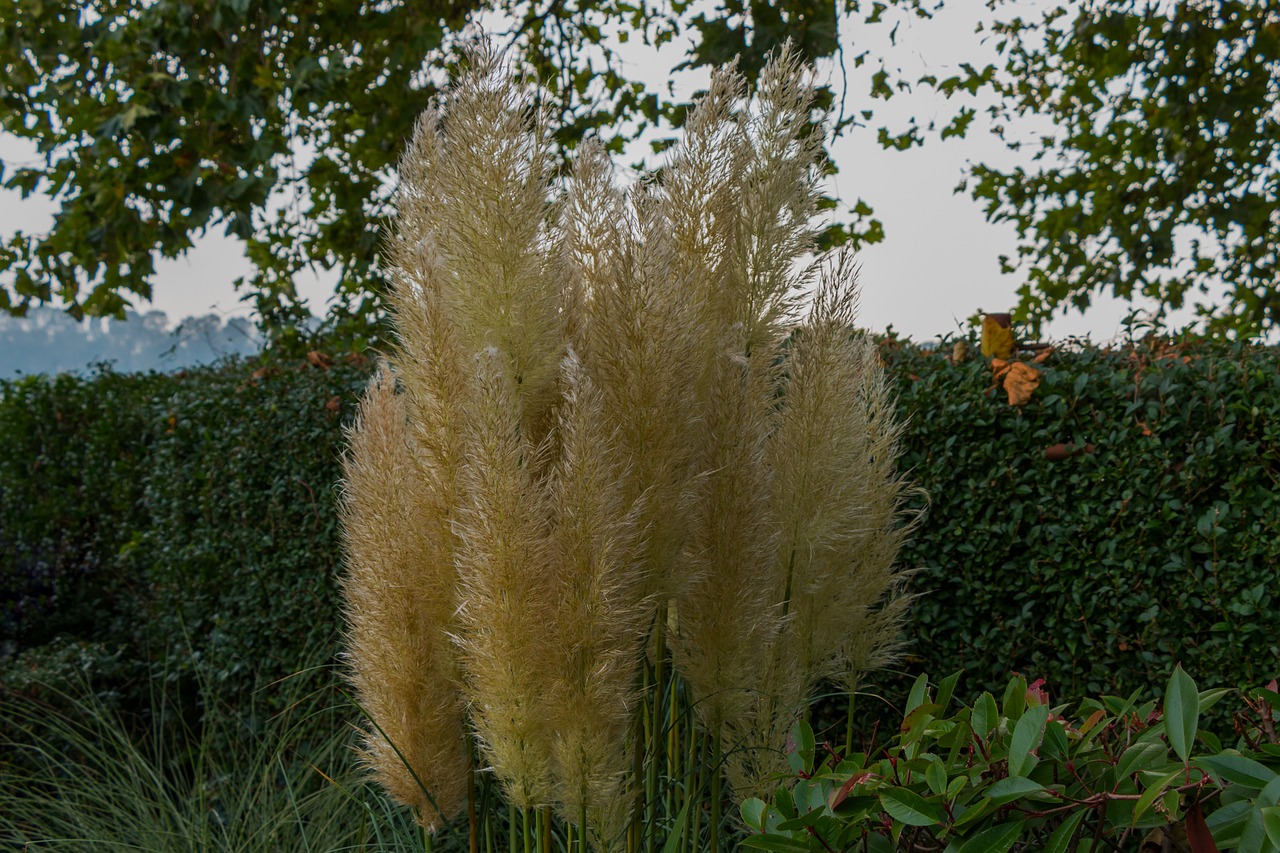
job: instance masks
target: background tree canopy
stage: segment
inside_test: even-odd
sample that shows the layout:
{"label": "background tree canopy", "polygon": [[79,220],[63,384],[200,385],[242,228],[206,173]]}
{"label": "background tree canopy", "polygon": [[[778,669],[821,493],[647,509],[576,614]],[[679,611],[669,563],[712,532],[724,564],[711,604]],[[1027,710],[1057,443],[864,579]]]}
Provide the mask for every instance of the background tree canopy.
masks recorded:
{"label": "background tree canopy", "polygon": [[[0,249],[0,308],[18,314],[34,303],[57,301],[74,313],[121,315],[132,301],[149,297],[155,258],[181,255],[205,229],[219,226],[244,241],[255,272],[241,285],[278,341],[302,333],[305,312],[293,289],[293,275],[308,266],[339,271],[339,293],[328,322],[368,343],[381,316],[379,250],[402,141],[443,78],[467,29],[486,13],[509,29],[493,34],[545,82],[563,146],[596,132],[615,148],[652,127],[679,126],[687,106],[624,76],[615,49],[628,38],[660,45],[685,32],[694,36],[685,67],[718,65],[736,56],[752,78],[769,52],[790,37],[807,58],[870,68],[870,96],[884,98],[914,86],[931,86],[946,94],[993,94],[991,115],[998,133],[1019,116],[1043,115],[1052,129],[1035,142],[1032,165],[1011,169],[975,165],[968,187],[992,219],[1011,221],[1021,234],[1019,253],[1006,266],[1029,273],[1020,297],[1020,319],[1036,324],[1061,306],[1085,307],[1101,291],[1152,296],[1168,308],[1204,292],[1212,331],[1255,336],[1276,324],[1280,107],[1280,16],[1265,0],[1092,0],[1055,3],[1034,21],[1002,14],[1012,0],[992,0],[997,63],[965,65],[956,76],[912,79],[839,33],[843,21],[890,28],[913,16],[931,16],[945,0],[725,0],[692,8],[688,0],[557,0],[370,4],[361,0],[91,0],[9,0],[0,6],[0,127],[36,142],[41,162],[0,171],[4,186],[50,197],[59,210],[48,234],[14,234]],[[883,231],[860,200],[839,213],[826,241],[877,240]],[[882,145],[905,149],[931,135],[914,123],[902,133],[878,128]],[[964,135],[978,107],[965,104],[936,136]],[[876,120],[860,102],[856,111],[834,115],[837,131]],[[842,94],[827,88],[820,105],[835,113]]]}

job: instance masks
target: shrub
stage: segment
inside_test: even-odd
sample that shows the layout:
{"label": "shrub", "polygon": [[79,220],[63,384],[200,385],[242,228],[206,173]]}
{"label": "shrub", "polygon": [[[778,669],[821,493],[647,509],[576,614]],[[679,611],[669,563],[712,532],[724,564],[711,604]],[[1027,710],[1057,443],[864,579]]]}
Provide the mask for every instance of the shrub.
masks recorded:
{"label": "shrub", "polygon": [[[1142,700],[1140,689],[1127,698],[1112,696],[1083,702],[1072,712],[1051,704],[1040,683],[1017,677],[1008,682],[999,701],[990,692],[952,712],[950,706],[959,673],[941,682],[934,693],[922,675],[911,690],[899,730],[885,746],[840,756],[827,746],[819,747],[807,723],[797,724],[789,754],[797,780],[778,789],[769,802],[750,800],[742,806],[742,816],[751,831],[743,846],[774,851],[955,851],[959,853],[1004,853],[1009,850],[1084,853],[1130,849],[1124,842],[1141,838],[1143,851],[1176,849],[1202,853],[1230,848],[1255,853],[1280,851],[1280,698],[1274,681],[1242,698],[1235,690],[1197,691],[1194,681],[1178,667],[1169,680],[1162,704]],[[1229,695],[1238,704],[1239,743],[1228,749],[1197,725],[1203,712]]]}
{"label": "shrub", "polygon": [[1038,673],[1063,697],[1079,698],[1164,683],[1178,661],[1198,680],[1245,688],[1280,675],[1280,586],[1276,582],[1280,554],[1280,351],[1272,346],[1144,343],[1130,348],[1064,348],[1036,365],[1043,380],[1024,406],[1011,406],[984,358],[953,362],[950,345],[930,351],[890,341],[882,347],[907,424],[903,464],[929,497],[928,519],[902,550],[901,563],[921,570],[914,578],[907,674],[882,685],[900,696],[919,672],[964,670],[978,688],[999,691],[1010,671]]}
{"label": "shrub", "polygon": [[157,374],[126,375],[99,368],[89,376],[30,377],[0,383],[0,522],[0,653],[42,645],[61,634],[93,639],[120,640],[133,622],[128,600],[134,587],[121,559],[133,539],[150,521],[141,498],[154,433],[149,402],[172,380]]}

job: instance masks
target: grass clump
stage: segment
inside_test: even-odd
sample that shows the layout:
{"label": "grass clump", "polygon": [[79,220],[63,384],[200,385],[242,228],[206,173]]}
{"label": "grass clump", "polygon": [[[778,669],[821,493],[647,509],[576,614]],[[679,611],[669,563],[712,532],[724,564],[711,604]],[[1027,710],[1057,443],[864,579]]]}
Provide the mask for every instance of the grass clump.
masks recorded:
{"label": "grass clump", "polygon": [[126,718],[86,684],[73,692],[42,691],[40,700],[12,692],[0,697],[0,845],[17,849],[73,851],[298,851],[421,850],[421,833],[351,769],[350,705],[325,702],[330,691],[313,692],[318,685],[332,682],[327,670],[296,677],[294,683],[273,686],[293,699],[288,712],[266,717],[219,706],[212,684],[204,683],[205,712],[198,722],[180,719],[172,706],[158,696],[150,722]]}
{"label": "grass clump", "polygon": [[[719,847],[723,798],[757,793],[786,765],[781,744],[821,683],[842,680],[847,688],[889,654],[903,601],[892,565],[904,531],[897,513],[906,486],[895,472],[899,433],[873,343],[853,330],[858,290],[848,252],[813,259],[822,131],[814,125],[812,78],[789,50],[772,60],[752,93],[732,67],[717,73],[660,175],[623,190],[601,145],[588,142],[559,179],[533,89],[514,82],[491,51],[479,49],[468,72],[422,117],[402,164],[397,234],[390,247],[397,346],[364,395],[345,466],[346,593],[351,677],[369,720],[363,754],[376,779],[433,830],[475,799],[476,786],[465,760],[474,737],[477,770],[496,779],[522,818],[525,849],[550,845],[554,812],[580,848],[651,847],[663,832],[700,844],[700,803],[709,798],[708,844]],[[472,839],[486,835],[473,816]]]}

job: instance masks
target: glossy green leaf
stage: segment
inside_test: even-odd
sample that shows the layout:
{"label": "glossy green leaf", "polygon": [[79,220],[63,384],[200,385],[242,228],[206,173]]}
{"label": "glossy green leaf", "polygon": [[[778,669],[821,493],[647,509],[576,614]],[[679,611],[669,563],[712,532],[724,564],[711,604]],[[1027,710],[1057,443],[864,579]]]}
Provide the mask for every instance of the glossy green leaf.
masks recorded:
{"label": "glossy green leaf", "polygon": [[1025,777],[1019,776],[1009,776],[994,783],[984,791],[983,795],[997,804],[1005,804],[1021,798],[1027,795],[1044,791],[1044,786]]}
{"label": "glossy green leaf", "polygon": [[1185,770],[1181,768],[1168,773],[1147,787],[1134,806],[1133,821],[1138,820],[1153,803],[1161,797],[1170,783],[1185,776]]}
{"label": "glossy green leaf", "polygon": [[1026,709],[1017,723],[1010,741],[1008,760],[1009,772],[1011,776],[1024,775],[1037,762],[1031,752],[1039,746],[1049,714],[1048,706],[1038,705]]}
{"label": "glossy green leaf", "polygon": [[888,787],[878,791],[883,810],[894,819],[909,826],[933,826],[942,823],[946,818],[946,813],[939,803],[926,800],[909,789]]}
{"label": "glossy green leaf", "polygon": [[998,723],[999,717],[999,712],[993,696],[988,692],[984,692],[972,708],[971,723],[973,731],[978,737],[985,740]]}
{"label": "glossy green leaf", "polygon": [[1277,773],[1254,760],[1237,754],[1223,753],[1215,756],[1204,756],[1195,759],[1193,763],[1230,782],[1261,789],[1277,778]]}
{"label": "glossy green leaf", "polygon": [[1053,832],[1046,843],[1043,853],[1067,853],[1073,835],[1080,824],[1088,813],[1082,809],[1074,812],[1061,823]]}
{"label": "glossy green leaf", "polygon": [[1191,747],[1194,742],[1199,720],[1199,693],[1193,680],[1180,665],[1175,668],[1168,684],[1165,694],[1164,714],[1168,739],[1175,752],[1185,763],[1189,758]]}
{"label": "glossy green leaf", "polygon": [[968,839],[958,848],[958,853],[1007,853],[1017,841],[1024,827],[1024,822],[1019,820],[990,827]]}
{"label": "glossy green leaf", "polygon": [[810,847],[807,843],[795,840],[787,836],[774,834],[753,834],[747,836],[740,841],[740,846],[769,851],[775,851],[775,853],[794,853],[794,851],[809,851]]}
{"label": "glossy green leaf", "polygon": [[1267,837],[1273,847],[1280,848],[1280,807],[1272,806],[1262,809],[1263,822]]}

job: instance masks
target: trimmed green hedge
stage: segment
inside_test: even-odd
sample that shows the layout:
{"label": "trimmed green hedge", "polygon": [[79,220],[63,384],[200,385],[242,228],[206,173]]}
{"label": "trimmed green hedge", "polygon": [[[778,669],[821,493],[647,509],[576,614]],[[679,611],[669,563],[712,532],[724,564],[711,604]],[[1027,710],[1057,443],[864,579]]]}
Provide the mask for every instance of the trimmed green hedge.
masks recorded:
{"label": "trimmed green hedge", "polygon": [[[911,585],[919,595],[908,630],[907,671],[944,673],[965,667],[970,689],[998,689],[1011,670],[1046,679],[1055,696],[1065,699],[1162,685],[1177,661],[1203,684],[1256,685],[1280,674],[1280,498],[1280,352],[1242,346],[1055,353],[1039,366],[1043,381],[1025,407],[1012,406],[980,357],[952,364],[949,347],[931,351],[888,340],[883,347],[908,424],[904,465],[930,498],[923,522],[901,561],[919,569]],[[166,673],[204,662],[231,699],[335,648],[341,628],[334,580],[340,561],[334,500],[342,431],[369,368],[359,359],[327,367],[242,361],[171,375],[29,378],[0,386],[0,640],[10,653],[43,645],[60,633],[111,653],[167,661]]]}
{"label": "trimmed green hedge", "polygon": [[[28,378],[0,385],[0,440],[7,449],[0,467],[0,640],[10,653],[40,647],[58,634],[85,642],[109,657],[152,661],[169,680],[191,674],[197,665],[232,700],[336,649],[340,631],[335,580],[340,560],[334,502],[343,429],[368,374],[365,360],[322,368],[237,361],[171,375],[124,375],[103,371],[88,377]],[[28,660],[43,663],[45,656],[30,654]]]}
{"label": "trimmed green hedge", "polygon": [[922,568],[912,585],[920,595],[910,625],[911,670],[945,673],[965,667],[970,690],[998,690],[1010,670],[1045,679],[1061,699],[1154,689],[1165,683],[1177,661],[1202,684],[1256,686],[1280,673],[1280,350],[1239,346],[1151,347],[1052,354],[1040,365],[1041,383],[1025,407],[1012,407],[983,358],[953,364],[943,355],[895,345],[885,348],[910,425],[904,462],[931,497],[923,526],[903,553],[902,564]]}

